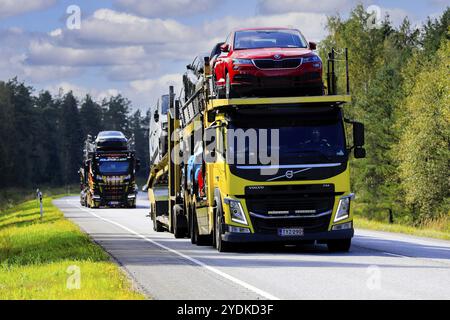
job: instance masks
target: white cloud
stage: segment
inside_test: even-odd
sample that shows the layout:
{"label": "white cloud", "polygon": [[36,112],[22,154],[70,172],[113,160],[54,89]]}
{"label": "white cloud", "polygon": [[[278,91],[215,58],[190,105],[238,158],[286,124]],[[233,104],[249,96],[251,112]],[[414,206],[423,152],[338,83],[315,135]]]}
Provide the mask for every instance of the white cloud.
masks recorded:
{"label": "white cloud", "polygon": [[265,14],[275,14],[297,12],[307,13],[310,12],[332,14],[346,10],[357,2],[353,0],[317,0],[313,1],[309,0],[279,0],[275,1],[271,0],[259,0],[257,6],[259,12]]}
{"label": "white cloud", "polygon": [[124,44],[162,44],[172,42],[182,42],[192,38],[195,34],[192,28],[182,24],[172,19],[149,19],[130,14],[107,9],[99,9],[91,16],[82,21],[81,29],[77,30],[73,30],[65,32],[65,41],[74,41],[81,44],[86,43],[94,45],[111,44],[123,45]]}
{"label": "white cloud", "polygon": [[142,46],[129,46],[114,48],[87,48],[83,49],[55,46],[49,42],[33,41],[29,47],[28,60],[31,64],[42,65],[84,66],[126,65],[129,64],[134,63],[147,57]]}
{"label": "white cloud", "polygon": [[121,93],[121,91],[117,89],[113,88],[102,90],[81,86],[68,82],[64,81],[59,83],[45,87],[45,89],[49,91],[52,95],[58,95],[67,93],[71,91],[73,92],[74,96],[81,100],[88,94],[96,101],[102,101],[105,97],[106,99],[112,96],[115,96]]}
{"label": "white cloud", "polygon": [[123,10],[142,16],[153,17],[185,16],[205,12],[212,10],[220,4],[220,0],[149,0],[115,0],[116,6]]}
{"label": "white cloud", "polygon": [[181,83],[182,75],[180,74],[168,74],[156,79],[135,80],[130,83],[130,88],[134,91],[138,93],[147,92],[154,90],[158,90],[161,88],[165,88],[166,92],[171,84],[175,86],[179,89],[181,87]]}
{"label": "white cloud", "polygon": [[256,16],[243,19],[230,16],[225,17],[218,21],[214,21],[204,24],[204,33],[209,37],[215,37],[222,34],[222,39],[225,38],[224,30],[231,31],[234,29],[244,27],[265,27],[269,26],[282,27],[288,27],[297,28],[301,30],[308,40],[317,41],[323,38],[326,33],[325,27],[326,19],[326,15],[317,13],[308,13],[293,12],[285,14],[270,15],[264,16]]}
{"label": "white cloud", "polygon": [[416,17],[409,12],[403,9],[397,8],[382,8],[381,6],[382,17],[386,16],[386,14],[388,14],[391,22],[392,22],[394,26],[398,27],[403,21],[406,17],[408,17],[410,21],[411,23],[412,21],[413,25],[418,23],[420,22],[416,21]]}
{"label": "white cloud", "polygon": [[55,4],[57,0],[0,0],[0,18],[4,18],[21,14],[28,12],[40,10],[47,8]]}
{"label": "white cloud", "polygon": [[150,79],[138,80],[130,82],[129,87],[125,92],[126,96],[130,98],[133,102],[134,106],[143,108],[147,109],[151,106],[153,107],[161,96],[168,93],[170,85],[173,85],[175,90],[176,95],[178,95],[181,89],[182,85],[182,75],[174,73],[175,74],[170,74],[164,75],[158,78]]}

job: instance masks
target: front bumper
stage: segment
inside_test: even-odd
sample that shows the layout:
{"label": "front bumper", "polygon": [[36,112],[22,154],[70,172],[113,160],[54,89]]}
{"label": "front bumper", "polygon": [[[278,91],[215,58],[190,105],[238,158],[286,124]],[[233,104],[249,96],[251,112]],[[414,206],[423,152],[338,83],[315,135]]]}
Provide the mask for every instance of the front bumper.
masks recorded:
{"label": "front bumper", "polygon": [[248,233],[236,233],[226,232],[221,236],[224,241],[235,243],[250,243],[273,242],[287,242],[285,243],[294,242],[309,241],[313,240],[322,241],[340,239],[345,239],[352,238],[354,234],[354,229],[350,228],[352,229],[336,230],[321,232],[307,233],[302,236],[280,236],[276,234]]}

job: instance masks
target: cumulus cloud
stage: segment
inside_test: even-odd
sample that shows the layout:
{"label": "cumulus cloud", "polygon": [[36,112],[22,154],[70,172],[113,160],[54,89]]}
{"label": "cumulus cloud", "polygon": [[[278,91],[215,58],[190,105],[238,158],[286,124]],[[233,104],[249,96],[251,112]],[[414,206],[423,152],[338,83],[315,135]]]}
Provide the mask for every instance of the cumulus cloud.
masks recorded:
{"label": "cumulus cloud", "polygon": [[81,100],[88,94],[96,101],[101,101],[106,98],[106,99],[112,96],[115,96],[121,93],[121,91],[117,89],[113,88],[102,90],[87,87],[74,84],[69,82],[64,81],[53,85],[46,86],[45,89],[49,91],[53,95],[61,95],[67,93],[71,91],[73,92],[74,96]]}
{"label": "cumulus cloud", "polygon": [[420,21],[416,21],[416,17],[409,12],[403,9],[397,8],[384,8],[380,7],[381,11],[383,17],[387,15],[388,15],[394,26],[399,26],[403,21],[407,16],[414,26],[414,24],[418,24],[419,22]]}
{"label": "cumulus cloud", "polygon": [[145,58],[146,56],[144,49],[140,46],[127,46],[115,48],[106,48],[102,49],[98,48],[89,48],[83,49],[67,47],[60,47],[48,42],[32,41],[29,48],[28,60],[31,64],[42,65],[84,66],[126,65],[139,61]]}
{"label": "cumulus cloud", "polygon": [[33,1],[27,0],[0,0],[0,19],[3,18],[17,15],[22,14],[28,12],[40,10],[47,8],[55,4],[57,0],[31,0]]}
{"label": "cumulus cloud", "polygon": [[164,94],[168,94],[169,86],[173,85],[177,96],[180,91],[182,86],[182,74],[172,73],[174,74],[167,74],[157,78],[152,78],[140,80],[132,81],[130,82],[129,86],[125,92],[135,103],[135,105],[148,108],[148,107],[156,105],[156,101]]}
{"label": "cumulus cloud", "polygon": [[295,12],[301,12],[305,13],[310,12],[332,14],[339,12],[343,10],[347,10],[357,2],[353,0],[317,0],[313,1],[309,0],[279,0],[275,1],[271,0],[259,0],[257,4],[258,11],[263,14],[275,14]]}
{"label": "cumulus cloud", "polygon": [[265,16],[256,16],[245,18],[244,19],[231,16],[225,17],[219,21],[214,21],[207,23],[203,26],[205,34],[209,37],[216,37],[221,34],[223,40],[225,37],[224,30],[230,31],[237,28],[246,27],[263,27],[267,26],[284,27],[291,27],[300,29],[305,36],[309,39],[316,41],[322,39],[325,35],[326,14],[312,13],[291,12],[286,14],[277,14]]}
{"label": "cumulus cloud", "polygon": [[94,45],[111,44],[121,45],[126,44],[158,44],[182,41],[187,38],[191,38],[195,34],[192,28],[182,24],[172,19],[161,19],[157,18],[153,19],[139,17],[135,15],[127,13],[115,11],[110,9],[99,9],[91,16],[83,20],[80,30],[67,30],[63,35],[62,41]]}
{"label": "cumulus cloud", "polygon": [[191,15],[208,11],[219,5],[222,2],[218,0],[153,0],[150,1],[146,0],[116,0],[115,2],[116,6],[122,10],[130,12],[139,15],[149,17],[170,17]]}

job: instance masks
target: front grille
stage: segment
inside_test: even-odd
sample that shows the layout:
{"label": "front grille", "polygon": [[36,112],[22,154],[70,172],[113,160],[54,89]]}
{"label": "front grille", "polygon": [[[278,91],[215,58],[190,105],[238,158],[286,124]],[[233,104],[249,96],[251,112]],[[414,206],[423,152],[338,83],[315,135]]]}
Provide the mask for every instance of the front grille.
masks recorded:
{"label": "front grille", "polygon": [[101,187],[102,198],[106,201],[119,201],[123,199],[126,191],[126,187],[124,186],[118,186],[106,185]]}
{"label": "front grille", "polygon": [[335,192],[334,185],[330,184],[318,184],[316,185],[300,185],[252,186],[246,187],[245,194],[246,205],[250,215],[253,226],[256,232],[267,233],[277,233],[277,228],[282,228],[299,227],[303,228],[305,233],[327,231],[330,221],[332,211],[335,199]]}
{"label": "front grille", "polygon": [[254,59],[253,61],[256,67],[260,68],[261,69],[290,69],[299,67],[301,65],[302,59],[300,58],[290,58],[288,59],[277,60],[269,59]]}
{"label": "front grille", "polygon": [[246,200],[247,207],[249,211],[258,214],[271,215],[271,212],[286,212],[286,215],[315,215],[329,211],[333,209],[334,201],[334,197],[328,196],[323,197],[319,196],[312,196],[307,194],[295,196],[289,195],[272,197],[264,199],[252,198]]}
{"label": "front grille", "polygon": [[327,212],[333,209],[335,195],[334,190],[334,186],[329,184],[323,185],[314,185],[260,186],[251,186],[246,188],[245,195],[246,203],[248,211],[261,215],[265,215],[270,216],[272,212],[285,212],[285,215],[296,215],[300,216],[307,215],[315,215]]}
{"label": "front grille", "polygon": [[285,218],[267,219],[251,216],[251,221],[254,229],[256,233],[273,234],[277,234],[279,228],[303,228],[305,234],[309,233],[322,232],[327,231],[330,223],[331,214],[329,214],[324,216],[312,218],[291,218],[289,219]]}

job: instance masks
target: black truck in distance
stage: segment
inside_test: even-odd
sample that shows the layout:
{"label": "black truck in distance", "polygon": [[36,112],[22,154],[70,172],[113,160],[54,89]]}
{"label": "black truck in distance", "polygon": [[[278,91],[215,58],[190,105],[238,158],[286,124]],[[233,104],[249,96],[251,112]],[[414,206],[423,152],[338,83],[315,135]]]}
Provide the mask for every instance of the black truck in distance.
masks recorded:
{"label": "black truck in distance", "polygon": [[80,201],[83,206],[94,208],[98,208],[102,206],[135,208],[136,204],[137,188],[135,174],[139,169],[140,165],[140,161],[136,158],[134,148],[134,139],[127,139],[123,133],[119,131],[103,131],[98,134],[94,142],[89,134],[85,142],[83,164],[79,171],[80,175]]}

